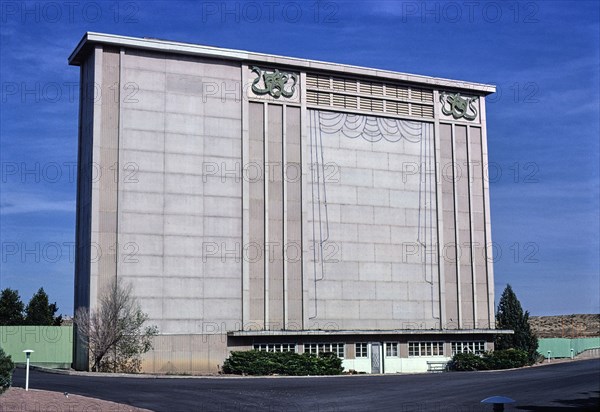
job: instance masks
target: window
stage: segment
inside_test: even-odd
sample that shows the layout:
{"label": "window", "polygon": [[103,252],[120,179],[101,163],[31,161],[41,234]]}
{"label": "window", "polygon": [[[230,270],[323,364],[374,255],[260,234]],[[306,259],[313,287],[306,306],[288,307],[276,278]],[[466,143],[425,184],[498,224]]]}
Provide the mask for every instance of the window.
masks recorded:
{"label": "window", "polygon": [[397,357],[398,355],[398,343],[396,342],[387,342],[385,343],[386,351],[386,357]]}
{"label": "window", "polygon": [[481,354],[485,352],[485,341],[469,341],[465,342],[451,342],[452,351],[452,355],[459,353],[466,353]]}
{"label": "window", "polygon": [[316,354],[327,352],[331,352],[335,354],[340,358],[344,358],[345,352],[345,345],[342,343],[310,343],[304,345],[305,351],[309,353]]}
{"label": "window", "polygon": [[296,352],[296,345],[292,343],[284,343],[280,344],[254,344],[254,350],[269,352]]}
{"label": "window", "polygon": [[409,357],[424,356],[444,356],[444,342],[409,342],[408,345],[409,353]]}
{"label": "window", "polygon": [[355,346],[356,358],[367,358],[368,356],[368,344],[366,343],[356,343]]}

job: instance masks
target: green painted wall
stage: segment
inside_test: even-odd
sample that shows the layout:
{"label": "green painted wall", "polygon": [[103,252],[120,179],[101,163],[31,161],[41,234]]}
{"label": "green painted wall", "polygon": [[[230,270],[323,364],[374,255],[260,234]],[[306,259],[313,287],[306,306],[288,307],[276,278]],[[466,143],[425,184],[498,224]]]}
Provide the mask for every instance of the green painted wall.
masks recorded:
{"label": "green painted wall", "polygon": [[574,356],[588,349],[600,348],[600,337],[592,337],[590,338],[578,338],[574,339],[562,338],[540,338],[539,341],[538,352],[544,356],[547,356],[547,351],[550,350],[552,358],[569,358],[571,355],[570,349],[574,348]]}
{"label": "green painted wall", "polygon": [[26,358],[23,349],[33,349],[35,352],[31,354],[30,363],[34,365],[59,368],[66,368],[70,367],[72,361],[73,339],[73,326],[0,326],[0,347],[9,355],[15,363],[24,363]]}

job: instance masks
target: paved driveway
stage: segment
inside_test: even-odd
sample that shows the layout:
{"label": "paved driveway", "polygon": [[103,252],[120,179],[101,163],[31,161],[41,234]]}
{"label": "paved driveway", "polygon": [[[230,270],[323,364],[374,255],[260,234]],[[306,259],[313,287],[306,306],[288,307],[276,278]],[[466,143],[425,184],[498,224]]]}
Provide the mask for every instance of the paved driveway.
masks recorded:
{"label": "paved driveway", "polygon": [[[160,411],[375,411],[491,411],[491,406],[480,405],[480,400],[492,395],[502,395],[514,398],[518,402],[505,410],[554,411],[581,410],[600,411],[600,359],[594,359],[509,371],[485,372],[463,372],[411,375],[319,377],[298,378],[135,378],[63,375],[32,371],[29,387],[84,395]],[[14,378],[14,386],[24,386],[24,369],[17,369]]]}

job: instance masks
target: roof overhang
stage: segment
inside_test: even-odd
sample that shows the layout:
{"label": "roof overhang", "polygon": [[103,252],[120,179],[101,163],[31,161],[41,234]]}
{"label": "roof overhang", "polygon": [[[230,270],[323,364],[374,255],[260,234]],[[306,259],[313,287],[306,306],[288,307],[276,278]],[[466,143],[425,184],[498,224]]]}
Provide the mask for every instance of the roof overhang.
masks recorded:
{"label": "roof overhang", "polygon": [[98,44],[127,48],[148,50],[165,53],[181,54],[220,59],[279,65],[308,71],[333,72],[353,76],[374,77],[381,79],[426,85],[433,87],[440,88],[463,90],[483,95],[487,95],[496,92],[496,86],[487,84],[462,81],[370,68],[289,57],[208,46],[149,38],[140,38],[92,32],[87,32],[83,37],[68,59],[69,65],[80,65],[89,52]]}
{"label": "roof overhang", "polygon": [[227,332],[228,336],[239,337],[256,337],[279,336],[353,336],[361,335],[362,336],[381,335],[474,335],[487,335],[514,334],[514,330],[486,329],[443,329],[445,330],[435,329],[428,330],[424,329],[413,329],[409,330],[403,329],[397,330],[267,330],[245,331],[233,331]]}

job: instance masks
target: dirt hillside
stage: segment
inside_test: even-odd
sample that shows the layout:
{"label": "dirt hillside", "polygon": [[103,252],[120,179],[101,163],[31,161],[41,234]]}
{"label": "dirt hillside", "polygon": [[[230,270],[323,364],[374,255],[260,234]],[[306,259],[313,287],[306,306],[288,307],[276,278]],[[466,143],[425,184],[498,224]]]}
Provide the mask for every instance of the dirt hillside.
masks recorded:
{"label": "dirt hillside", "polygon": [[600,314],[574,314],[572,315],[544,316],[534,316],[530,317],[530,323],[532,328],[540,338],[562,338],[593,337],[600,336]]}

